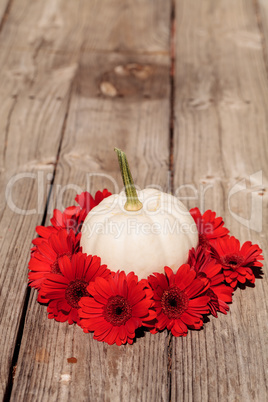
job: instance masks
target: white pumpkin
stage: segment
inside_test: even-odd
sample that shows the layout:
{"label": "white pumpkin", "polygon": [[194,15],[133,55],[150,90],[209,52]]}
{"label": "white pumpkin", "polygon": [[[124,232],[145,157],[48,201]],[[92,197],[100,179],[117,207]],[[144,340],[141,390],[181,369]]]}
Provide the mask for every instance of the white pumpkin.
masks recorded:
{"label": "white pumpkin", "polygon": [[155,272],[164,272],[164,266],[168,266],[175,271],[183,264],[187,262],[189,249],[198,245],[198,233],[194,220],[186,208],[178,199],[171,195],[155,189],[146,189],[136,192],[124,153],[117,156],[122,158],[120,165],[127,195],[123,192],[104,199],[101,203],[88,213],[82,228],[81,244],[83,252],[101,257],[102,264],[107,264],[108,268],[114,271],[123,270],[127,273],[134,271],[140,280]]}

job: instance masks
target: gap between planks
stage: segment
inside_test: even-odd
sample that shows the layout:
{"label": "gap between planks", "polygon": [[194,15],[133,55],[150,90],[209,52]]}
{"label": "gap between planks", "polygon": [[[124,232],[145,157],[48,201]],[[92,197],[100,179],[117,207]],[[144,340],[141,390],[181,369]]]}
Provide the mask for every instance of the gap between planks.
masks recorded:
{"label": "gap between planks", "polygon": [[[169,53],[170,59],[170,69],[169,76],[170,88],[170,112],[169,151],[169,172],[170,176],[169,191],[173,192],[174,187],[173,178],[173,147],[174,125],[174,84],[175,62],[175,51],[174,47],[175,35],[175,1],[172,0],[170,19],[170,49]],[[30,298],[31,290],[28,286],[23,305],[22,314],[20,322],[10,370],[9,377],[4,397],[4,401],[9,401],[12,393],[13,384],[16,373],[16,368],[19,355],[21,342],[23,335],[27,311]],[[46,221],[48,212],[48,207],[57,170],[59,158],[61,150],[68,117],[74,80],[73,80],[70,86],[67,102],[66,110],[61,132],[61,135],[54,167],[50,184],[50,189],[47,198],[41,225],[44,225]],[[168,400],[171,401],[171,392],[172,388],[171,384],[172,354],[172,336],[170,332],[168,339],[167,355],[169,364],[167,368],[168,386]],[[10,0],[6,8],[6,10],[0,26],[0,34],[3,25],[10,11],[13,0]],[[135,52],[135,54],[146,55],[152,55],[167,54],[167,52]],[[134,54],[130,52],[117,52],[123,55]],[[103,53],[103,50],[94,50],[94,53]],[[104,50],[105,53],[118,53],[113,51]],[[80,56],[83,51],[83,45],[80,51]]]}
{"label": "gap between planks", "polygon": [[[20,347],[23,335],[26,317],[28,307],[31,293],[31,288],[27,287],[26,293],[22,309],[22,313],[19,325],[18,330],[12,361],[9,373],[9,376],[5,393],[3,401],[5,402],[9,401],[12,393],[13,384],[16,373],[16,368],[19,355],[20,351]],[[62,126],[59,144],[57,152],[56,160],[54,166],[47,199],[41,223],[41,226],[44,226],[47,218],[48,208],[57,169],[60,154],[61,150],[68,117],[74,80],[76,78],[73,78],[69,90],[67,101],[66,110]]]}
{"label": "gap between planks", "polygon": [[[175,0],[171,0],[170,26],[170,69],[169,76],[170,90],[170,110],[169,133],[169,190],[173,195],[174,191],[174,122],[175,114],[174,110],[175,96],[175,81],[174,77],[175,73],[175,29],[176,13]],[[171,401],[172,397],[172,336],[170,331],[168,339],[167,348],[168,367],[167,368],[168,388],[168,401]]]}
{"label": "gap between planks", "polygon": [[[173,180],[173,157],[174,113],[174,83],[175,61],[175,52],[174,48],[175,32],[175,2],[172,1],[170,20],[170,53],[169,51],[170,59],[170,117],[169,148],[170,152],[169,157],[170,190],[172,194],[174,187]],[[21,340],[22,340],[26,316],[30,298],[31,290],[28,286],[23,306],[23,310],[19,326],[12,362],[10,369],[9,378],[4,398],[4,401],[9,401],[12,393],[13,384],[16,373],[16,368],[20,350]],[[50,184],[50,188],[46,203],[41,225],[44,225],[47,219],[48,207],[57,170],[58,163],[64,137],[69,111],[74,80],[70,86],[67,102],[66,110],[61,132],[60,142],[58,147],[56,161],[54,167]],[[171,392],[172,388],[171,383],[172,355],[172,343],[171,341],[172,337],[171,332],[169,335],[167,352],[169,364],[167,368],[168,386],[168,400],[171,401]],[[148,55],[161,54],[168,54],[165,52],[142,52],[138,54]],[[13,0],[10,0],[8,10],[4,15],[8,15],[11,4]],[[128,54],[128,52],[117,52],[121,54]],[[101,49],[97,52],[94,49],[94,53],[101,53]],[[106,50],[107,53],[117,53]]]}
{"label": "gap between planks", "polygon": [[263,59],[265,64],[265,68],[267,77],[268,80],[268,57],[267,50],[265,44],[265,38],[263,26],[260,9],[259,0],[253,0],[254,7],[256,16],[257,24],[258,28],[260,33],[262,50],[263,54]]}
{"label": "gap between planks", "polygon": [[8,17],[12,6],[13,0],[8,0],[7,4],[3,13],[3,15],[0,22],[0,34],[6,21]]}
{"label": "gap between planks", "polygon": [[172,0],[171,4],[170,27],[170,113],[169,136],[169,148],[170,152],[169,161],[169,172],[170,176],[169,181],[169,191],[174,195],[174,121],[175,115],[174,111],[175,93],[175,82],[174,78],[175,72],[175,28],[176,30],[175,24],[175,20],[176,16],[175,11],[175,0]]}
{"label": "gap between planks", "polygon": [[[11,346],[9,354],[10,358],[8,360],[8,364],[6,368],[6,372],[7,376],[8,376],[12,358],[13,356],[13,361],[15,355],[14,351],[16,343],[18,344],[19,339],[17,339],[19,323],[21,322],[22,324],[21,316],[20,314],[20,318],[16,320],[16,327],[14,330],[14,339]],[[60,123],[58,126],[57,144],[55,148],[53,149],[53,153],[55,153],[55,157],[56,156],[59,143],[62,138],[61,136],[62,134],[62,130],[64,126],[63,121],[65,118],[66,107],[68,96],[69,87],[67,93],[65,92],[66,97],[64,101],[64,107],[61,114],[61,118]],[[11,8],[11,12],[9,16],[5,22],[4,28],[1,35],[4,39],[6,34],[9,34],[10,30],[8,28],[9,23],[11,20],[11,26],[13,23],[13,16],[12,18],[13,10],[15,15],[16,15],[15,9],[16,11],[17,7],[14,6],[19,4],[14,1],[12,6]],[[22,312],[25,300],[26,291],[24,290],[21,296],[20,301],[20,306]],[[170,9],[169,12],[165,14],[168,17],[164,19],[166,27],[167,27],[167,33],[168,35],[169,31],[169,23]],[[57,168],[54,167],[50,170],[54,171],[54,178],[55,176],[55,171],[57,175],[57,173],[60,169],[59,170],[60,162],[57,167]],[[169,49],[169,44],[168,40],[169,36],[167,35],[166,36],[167,40],[165,41],[164,46],[165,48]],[[137,45],[134,39],[134,50],[132,53],[133,55],[137,54]],[[43,217],[43,214],[45,214],[45,205],[44,205],[41,212],[40,220],[45,217]],[[19,344],[18,353],[20,357],[22,353],[22,346],[21,348]],[[56,184],[51,183],[51,179],[49,184],[49,180],[48,182],[48,186],[52,185],[51,186],[50,188],[54,188]],[[166,127],[168,127],[168,118],[169,114],[168,113],[166,114],[167,118]],[[18,369],[16,375],[15,379],[17,379],[19,375],[19,373]],[[168,82],[168,69],[165,73]],[[155,27],[154,27],[152,36],[154,37],[155,33]],[[23,338],[25,335],[25,331],[26,327],[24,327],[23,334]],[[60,42],[59,44],[58,41],[55,47],[60,46]],[[12,49],[16,51],[16,46],[15,45]],[[42,48],[38,46],[38,42],[37,45],[39,51]],[[67,48],[67,58],[69,53],[68,50],[68,45]],[[5,386],[3,390],[3,392],[6,388],[6,380],[5,382]],[[4,7],[2,5],[2,9],[1,16],[3,13],[3,9]],[[6,4],[8,0],[4,0],[4,4]],[[33,53],[33,59],[36,54],[36,52]],[[34,68],[38,68],[38,65],[34,65]],[[24,87],[22,88],[27,90],[27,85],[25,85],[25,89]],[[150,3],[148,1],[147,5],[147,9]],[[34,98],[33,96],[29,96],[30,99]],[[24,5],[21,8],[23,12],[24,6]],[[167,159],[166,159],[168,162],[168,151],[167,154]],[[67,26],[67,32],[69,32],[68,30],[69,26]],[[80,54],[76,55],[79,60],[79,55]],[[40,224],[38,218],[38,222],[35,224]],[[102,35],[100,31],[100,39]],[[168,54],[168,51],[166,51],[165,54]],[[8,42],[2,41],[6,44]],[[10,46],[6,49],[7,51],[10,47]],[[167,97],[167,104],[169,99]],[[14,387],[13,385],[13,391],[11,392],[14,392]],[[156,17],[158,18],[159,12]],[[24,23],[25,22],[22,22],[22,27]],[[78,34],[80,35],[80,31],[79,30]],[[25,3],[26,4],[28,0],[26,0]],[[155,43],[153,39],[152,43]],[[4,49],[4,46],[2,46],[2,49]],[[156,49],[158,49],[158,46],[156,46]],[[28,50],[31,50],[30,46]],[[54,52],[55,55],[58,52]],[[47,66],[50,66],[49,62]],[[45,197],[48,198],[48,194]],[[161,49],[162,44],[159,48]],[[7,35],[8,37],[12,35]],[[68,116],[68,111],[67,113],[67,118]],[[80,38],[80,36],[79,35],[78,39]],[[167,134],[168,134],[168,130],[167,129]],[[45,200],[45,204],[46,203],[46,199]],[[12,34],[12,29],[11,32]],[[91,48],[90,51],[92,50]],[[49,53],[51,52],[46,52]],[[66,132],[67,134],[67,129]],[[35,157],[35,152],[34,155]],[[11,369],[13,368],[12,366]]]}

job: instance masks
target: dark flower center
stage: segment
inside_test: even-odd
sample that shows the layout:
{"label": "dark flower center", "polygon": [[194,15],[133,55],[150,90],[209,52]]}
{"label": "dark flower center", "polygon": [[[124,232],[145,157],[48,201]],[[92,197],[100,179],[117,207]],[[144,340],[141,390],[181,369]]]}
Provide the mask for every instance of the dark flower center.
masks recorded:
{"label": "dark flower center", "polygon": [[222,257],[221,260],[222,264],[226,267],[228,267],[234,270],[241,266],[242,262],[243,262],[243,258],[241,256],[233,254],[229,255],[227,255]]}
{"label": "dark flower center", "polygon": [[229,261],[229,264],[234,266],[238,264],[238,262],[236,261]]}
{"label": "dark flower center", "polygon": [[61,254],[57,256],[56,260],[51,264],[51,273],[56,274],[61,274],[61,272],[58,262],[58,260],[62,257],[66,255],[69,259],[71,259],[71,255],[72,256],[70,252],[66,252],[66,253]]}
{"label": "dark flower center", "polygon": [[120,326],[125,324],[132,315],[132,309],[130,304],[127,299],[121,296],[113,296],[108,299],[108,300],[107,304],[104,309],[104,315],[105,319],[113,325],[116,326]]}
{"label": "dark flower center", "polygon": [[169,319],[176,319],[180,317],[184,311],[186,311],[188,307],[189,301],[189,299],[187,295],[181,290],[177,287],[173,287],[168,289],[164,291],[162,296],[161,303],[162,309],[165,315],[167,315]]}
{"label": "dark flower center", "polygon": [[88,285],[89,284],[85,281],[77,279],[77,280],[70,282],[68,286],[65,291],[65,297],[68,304],[74,308],[78,309],[80,307],[78,303],[80,301],[81,297],[88,296],[89,296],[89,294],[86,289]]}

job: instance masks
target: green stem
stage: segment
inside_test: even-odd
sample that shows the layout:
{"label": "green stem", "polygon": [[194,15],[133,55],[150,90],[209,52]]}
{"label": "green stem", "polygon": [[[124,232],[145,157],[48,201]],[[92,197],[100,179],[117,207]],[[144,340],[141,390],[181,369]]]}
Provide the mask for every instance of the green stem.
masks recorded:
{"label": "green stem", "polygon": [[123,181],[127,198],[127,200],[124,207],[127,211],[136,211],[140,210],[143,206],[141,202],[139,201],[134,183],[129,167],[127,159],[125,153],[121,150],[117,148],[114,148],[117,154],[120,168]]}

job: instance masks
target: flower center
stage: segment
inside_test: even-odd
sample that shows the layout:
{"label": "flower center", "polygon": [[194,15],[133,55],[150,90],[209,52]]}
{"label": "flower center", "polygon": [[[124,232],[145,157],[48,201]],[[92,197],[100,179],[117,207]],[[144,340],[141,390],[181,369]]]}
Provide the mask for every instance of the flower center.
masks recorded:
{"label": "flower center", "polygon": [[62,257],[66,255],[69,259],[71,259],[71,255],[72,256],[70,252],[66,252],[66,253],[61,254],[57,256],[56,260],[51,264],[51,273],[56,274],[61,274],[61,272],[58,262],[58,260]]}
{"label": "flower center", "polygon": [[85,281],[77,279],[77,280],[70,282],[68,286],[65,291],[65,297],[68,304],[74,308],[78,309],[79,307],[78,301],[79,302],[81,298],[81,297],[88,296],[89,296],[89,294],[86,289],[88,285],[89,284]]}
{"label": "flower center", "polygon": [[176,319],[180,317],[185,310],[186,312],[189,302],[189,300],[186,294],[177,287],[172,287],[174,288],[168,288],[170,289],[164,291],[162,296],[161,303],[162,309],[165,315],[167,315],[169,319]]}
{"label": "flower center", "polygon": [[241,256],[232,254],[231,255],[227,255],[222,257],[222,263],[223,265],[228,267],[234,270],[240,266],[243,261],[243,259]]}
{"label": "flower center", "polygon": [[108,299],[108,300],[107,304],[104,309],[104,315],[105,319],[113,325],[115,326],[119,326],[124,325],[129,318],[131,318],[132,313],[132,309],[130,304],[129,304],[128,300],[121,296],[113,296]]}

